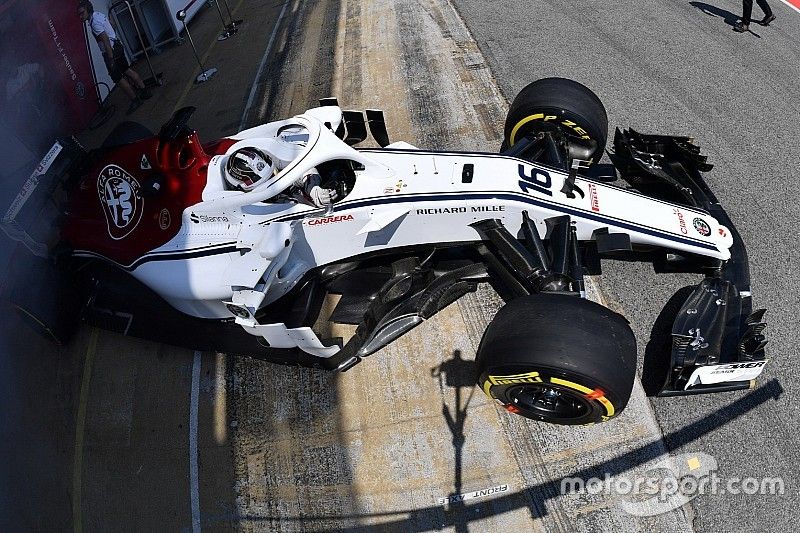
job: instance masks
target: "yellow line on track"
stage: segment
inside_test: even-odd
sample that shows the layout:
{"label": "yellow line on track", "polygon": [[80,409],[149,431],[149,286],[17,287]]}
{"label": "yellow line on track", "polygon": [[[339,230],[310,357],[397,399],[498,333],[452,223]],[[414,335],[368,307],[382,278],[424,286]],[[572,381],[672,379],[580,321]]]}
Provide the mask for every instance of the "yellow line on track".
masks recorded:
{"label": "yellow line on track", "polygon": [[73,477],[73,528],[76,533],[82,533],[82,503],[81,499],[82,483],[83,449],[83,445],[89,389],[94,355],[96,350],[98,335],[98,330],[93,327],[85,355],[76,423]]}

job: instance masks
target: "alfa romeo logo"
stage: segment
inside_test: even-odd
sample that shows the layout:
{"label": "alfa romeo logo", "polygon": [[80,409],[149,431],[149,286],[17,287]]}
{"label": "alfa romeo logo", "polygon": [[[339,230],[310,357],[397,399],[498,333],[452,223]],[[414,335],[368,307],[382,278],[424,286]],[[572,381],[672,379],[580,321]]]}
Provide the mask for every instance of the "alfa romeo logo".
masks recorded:
{"label": "alfa romeo logo", "polygon": [[707,222],[700,218],[694,218],[693,225],[697,232],[706,237],[711,235],[711,229]]}
{"label": "alfa romeo logo", "polygon": [[115,240],[123,239],[133,231],[141,220],[143,212],[143,199],[140,195],[140,185],[136,179],[119,166],[109,165],[104,168],[98,178],[97,182],[99,199],[104,209],[109,235]]}

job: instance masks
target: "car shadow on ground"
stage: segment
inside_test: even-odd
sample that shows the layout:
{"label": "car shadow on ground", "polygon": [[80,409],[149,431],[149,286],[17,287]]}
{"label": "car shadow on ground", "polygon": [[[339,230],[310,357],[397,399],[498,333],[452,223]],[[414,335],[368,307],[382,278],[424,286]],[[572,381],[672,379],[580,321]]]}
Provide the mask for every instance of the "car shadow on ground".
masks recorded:
{"label": "car shadow on ground", "polygon": [[[351,516],[337,516],[338,519],[390,518],[394,516],[398,518],[380,524],[381,531],[395,531],[405,533],[429,530],[419,524],[428,524],[432,514],[444,520],[439,523],[442,529],[449,527],[467,529],[461,521],[483,520],[489,515],[505,513],[520,506],[519,501],[532,502],[525,505],[531,510],[531,519],[539,519],[546,513],[545,500],[552,495],[561,495],[560,480],[541,483],[527,487],[519,491],[501,496],[488,503],[461,503],[460,513],[443,513],[440,505],[385,513],[368,513]],[[757,389],[706,417],[664,436],[664,441],[670,443],[673,450],[682,447],[750,412],[770,400],[777,400],[784,391],[778,380],[772,379]],[[590,479],[600,473],[618,476],[663,456],[663,445],[661,441],[655,441],[626,452],[610,461],[571,472],[566,478]],[[331,520],[330,516],[306,516],[302,519],[307,527],[315,520]],[[349,527],[347,531],[373,531],[375,526],[364,526]]]}
{"label": "car shadow on ground", "polygon": [[[472,502],[460,500],[450,502],[445,510],[439,505],[390,512],[305,515],[297,518],[281,517],[284,522],[300,521],[305,531],[325,531],[324,526],[317,529],[315,525],[337,521],[370,522],[376,518],[381,519],[380,530],[406,533],[429,530],[432,523],[461,532],[467,532],[471,522],[484,519],[488,516],[503,514],[522,507],[527,507],[533,520],[540,519],[547,514],[547,500],[562,495],[561,479],[540,483],[489,500]],[[779,380],[773,379],[718,410],[710,415],[663,436],[663,440],[653,441],[626,452],[609,461],[573,471],[562,479],[573,478],[586,480],[607,475],[615,478],[664,456],[664,442],[669,443],[670,449],[675,450],[691,443],[748,413],[771,400],[776,400],[785,392]],[[462,456],[465,439],[464,429],[469,405],[473,396],[477,374],[477,366],[474,361],[462,359],[460,351],[455,350],[452,358],[431,369],[431,376],[439,379],[443,397],[442,412],[451,432],[455,458],[453,496],[462,493]],[[240,516],[241,523],[270,521],[271,517],[259,516]],[[347,531],[374,531],[375,525],[348,526]],[[444,402],[446,388],[454,388],[454,401]]]}

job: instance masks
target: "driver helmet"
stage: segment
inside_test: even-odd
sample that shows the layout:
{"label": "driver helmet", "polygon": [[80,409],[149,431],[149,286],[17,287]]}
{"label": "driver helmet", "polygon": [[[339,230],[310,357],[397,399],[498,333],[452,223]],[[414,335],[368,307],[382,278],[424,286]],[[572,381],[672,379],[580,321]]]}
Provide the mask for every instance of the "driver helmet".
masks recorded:
{"label": "driver helmet", "polygon": [[261,179],[270,177],[274,169],[274,164],[272,158],[264,152],[256,148],[250,147],[246,147],[237,150],[230,155],[225,165],[225,178],[231,187],[242,190],[246,192],[252,190]]}

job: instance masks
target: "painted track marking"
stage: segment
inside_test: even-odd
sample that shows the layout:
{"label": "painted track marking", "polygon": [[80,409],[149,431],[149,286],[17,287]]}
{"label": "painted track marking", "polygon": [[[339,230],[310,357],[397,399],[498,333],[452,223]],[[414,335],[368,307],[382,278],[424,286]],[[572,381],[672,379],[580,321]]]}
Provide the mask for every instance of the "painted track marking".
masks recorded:
{"label": "painted track marking", "polygon": [[274,44],[279,28],[285,13],[286,9],[290,2],[285,1],[274,27],[263,56],[260,62],[253,82],[247,102],[243,111],[239,127],[239,131],[243,130],[249,113],[255,99],[256,90],[263,73],[263,71],[266,66],[268,57]]}
{"label": "painted track marking", "polygon": [[781,0],[781,2],[785,4],[797,12],[800,13],[800,0]]}
{"label": "painted track marking", "polygon": [[74,458],[73,475],[73,528],[76,533],[82,533],[82,477],[83,455],[83,443],[90,381],[93,363],[98,337],[98,330],[93,328],[91,333],[84,360],[80,393],[76,422]]}
{"label": "painted track marking", "polygon": [[189,434],[189,453],[190,475],[190,493],[192,524],[192,529],[193,533],[200,533],[200,521],[199,483],[198,460],[198,444],[197,440],[198,426],[199,385],[201,365],[201,351],[195,351],[193,356],[190,407]]}

